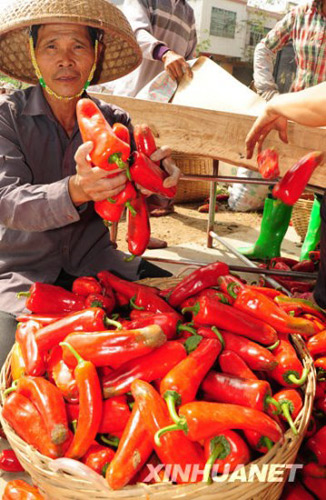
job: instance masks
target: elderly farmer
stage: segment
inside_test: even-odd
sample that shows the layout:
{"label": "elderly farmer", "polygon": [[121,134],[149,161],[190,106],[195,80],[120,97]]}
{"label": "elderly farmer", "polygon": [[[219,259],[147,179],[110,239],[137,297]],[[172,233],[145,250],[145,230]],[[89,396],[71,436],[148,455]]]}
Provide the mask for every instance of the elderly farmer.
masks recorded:
{"label": "elderly farmer", "polygon": [[[54,0],[7,0],[1,4],[0,23],[0,71],[13,77],[36,85],[8,96],[1,96],[0,107],[0,329],[0,367],[13,343],[16,324],[15,315],[24,308],[24,301],[16,298],[16,292],[27,291],[33,282],[38,281],[68,286],[77,275],[94,275],[102,269],[110,269],[131,280],[146,276],[161,276],[170,274],[137,258],[128,264],[124,260],[124,254],[114,248],[101,218],[95,213],[92,202],[105,199],[119,193],[125,186],[126,178],[123,172],[108,180],[107,172],[97,167],[92,168],[87,156],[94,146],[90,142],[83,144],[76,120],[76,102],[87,95],[86,90],[91,81],[101,83],[121,77],[136,68],[141,60],[141,53],[128,22],[120,10],[105,0],[58,1]],[[129,116],[123,110],[102,102],[96,101],[109,123],[122,122],[132,131]],[[157,159],[164,159],[170,174],[169,184],[177,184],[178,172],[165,149],[157,152]]]}

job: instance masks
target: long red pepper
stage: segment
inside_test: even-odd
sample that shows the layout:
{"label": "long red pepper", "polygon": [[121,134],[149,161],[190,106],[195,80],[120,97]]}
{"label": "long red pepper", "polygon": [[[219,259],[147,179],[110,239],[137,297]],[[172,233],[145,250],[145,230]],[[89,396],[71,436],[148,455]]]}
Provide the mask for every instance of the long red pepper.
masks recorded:
{"label": "long red pepper", "polygon": [[99,307],[105,310],[106,314],[109,315],[112,313],[116,305],[116,300],[114,296],[109,297],[105,295],[99,294],[91,294],[86,297],[85,302],[85,306],[86,308],[95,307]]}
{"label": "long red pepper", "polygon": [[223,332],[223,337],[225,344],[225,348],[228,350],[235,351],[248,365],[253,371],[272,371],[278,364],[278,362],[274,355],[267,349],[252,341],[243,337],[227,332]]}
{"label": "long red pepper", "polygon": [[204,446],[206,463],[204,476],[203,478],[203,482],[208,482],[212,469],[214,473],[223,473],[226,467],[228,472],[233,472],[236,468],[238,466],[246,465],[250,460],[250,451],[247,445],[241,436],[232,430],[229,430],[224,432],[206,440]]}
{"label": "long red pepper", "polygon": [[294,305],[299,304],[303,312],[312,314],[316,316],[322,320],[322,321],[326,321],[326,316],[323,310],[317,305],[307,300],[296,297],[288,297],[281,295],[274,298],[275,302],[280,305],[285,304]]}
{"label": "long red pepper", "polygon": [[130,300],[137,292],[140,288],[141,289],[147,290],[155,294],[159,293],[158,292],[158,288],[152,287],[138,283],[129,281],[121,278],[110,272],[106,270],[98,272],[97,276],[100,282],[105,289],[110,288],[124,296]]}
{"label": "long red pepper", "polygon": [[272,148],[268,148],[258,153],[257,158],[258,170],[264,179],[274,179],[280,175],[279,164],[279,159],[278,154],[276,150]]}
{"label": "long red pepper", "polygon": [[[109,366],[115,369],[130,360],[149,353],[166,342],[166,338],[160,327],[156,325],[151,325],[142,329],[132,330],[109,331],[99,332],[74,332],[68,335],[65,340],[80,353],[81,357],[92,362],[96,366]],[[73,356],[65,346],[63,352],[63,358],[68,365],[74,366],[75,362]]]}
{"label": "long red pepper", "polygon": [[284,203],[288,205],[294,205],[301,195],[305,188],[314,170],[323,161],[323,153],[319,151],[316,151],[309,153],[303,157],[290,168],[279,182],[274,187],[272,192],[274,197],[279,199]]}
{"label": "long red pepper", "polygon": [[119,489],[128,484],[135,475],[145,464],[153,450],[153,443],[144,421],[141,416],[137,403],[135,402],[131,415],[122,435],[115,456],[107,470],[106,478],[110,487],[115,490]]}
{"label": "long red pepper", "polygon": [[52,443],[47,432],[44,420],[47,416],[40,414],[33,403],[26,397],[16,392],[12,392],[4,401],[2,414],[4,418],[21,438],[29,444],[33,446],[41,453],[51,458],[57,458],[63,455],[62,448]]}
{"label": "long red pepper", "polygon": [[84,142],[88,141],[92,141],[94,146],[90,154],[91,161],[96,166],[113,173],[119,168],[125,169],[129,165],[127,164],[130,153],[130,145],[117,137],[102,113],[95,103],[89,99],[80,99],[77,104],[76,110],[78,123],[81,135]]}
{"label": "long red pepper", "polygon": [[314,500],[314,497],[305,489],[301,483],[296,481],[295,483],[288,483],[285,488],[282,494],[282,500]]}
{"label": "long red pepper", "polygon": [[251,379],[257,379],[257,377],[242,358],[235,352],[230,350],[223,350],[219,357],[218,361],[222,372],[237,376],[242,378]]}
{"label": "long red pepper", "polygon": [[149,157],[155,152],[157,148],[154,136],[151,130],[147,124],[136,124],[134,128],[134,137],[136,145],[137,151],[144,154]]}
{"label": "long red pepper", "polygon": [[43,326],[47,326],[47,325],[57,321],[69,313],[63,313],[41,314],[33,314],[21,313],[16,317],[16,321],[21,322],[26,322],[30,320],[32,320],[36,321],[42,325]]}
{"label": "long red pepper", "polygon": [[78,388],[76,380],[74,376],[73,370],[63,361],[63,357],[62,348],[58,345],[52,349],[49,355],[47,363],[47,373],[49,380],[55,384],[67,402],[68,401],[74,403],[78,402],[79,395],[78,394]]}
{"label": "long red pepper", "polygon": [[155,313],[172,313],[177,314],[176,312],[166,301],[156,294],[155,294],[149,289],[139,288],[136,292],[135,296],[131,300],[131,306],[138,309]]}
{"label": "long red pepper", "polygon": [[[203,451],[198,443],[193,443],[181,432],[169,433],[163,436],[159,447],[154,440],[154,436],[161,428],[171,424],[172,420],[170,419],[166,405],[163,399],[153,387],[145,381],[137,380],[132,383],[131,389],[133,397],[138,405],[142,418],[149,432],[154,448],[162,463],[180,466],[183,471],[185,467],[189,468],[189,464],[194,465],[202,469],[204,462],[204,456]],[[183,480],[178,476],[174,480],[179,483]]]}
{"label": "long red pepper", "polygon": [[151,353],[124,363],[121,367],[110,374],[102,378],[103,396],[107,398],[125,393],[131,390],[131,383],[135,380],[140,379],[149,382],[162,378],[176,365],[187,356],[185,349],[179,342],[173,341],[169,341]]}
{"label": "long red pepper", "polygon": [[52,313],[61,313],[65,312],[78,311],[84,308],[84,299],[81,297],[59,286],[37,282],[30,286],[29,292],[21,292],[16,296],[21,297],[27,297],[26,304],[26,308],[35,313],[47,314]]}
{"label": "long red pepper", "polygon": [[131,321],[125,323],[123,328],[132,329],[142,328],[153,324],[160,326],[167,338],[168,341],[176,337],[177,332],[177,328],[180,321],[179,315],[173,312],[167,313],[151,314],[145,317],[140,317]]}
{"label": "long red pepper", "polygon": [[24,360],[25,370],[26,375],[40,376],[45,373],[45,366],[44,357],[39,348],[35,337],[37,332],[42,328],[41,324],[33,320],[30,320],[25,323],[18,323],[16,331],[16,340],[20,347],[23,360]]}
{"label": "long red pepper", "polygon": [[17,380],[18,379],[22,376],[26,375],[26,368],[22,353],[20,346],[18,342],[15,342],[11,352],[10,366],[11,370],[11,376],[13,381]]}
{"label": "long red pepper", "polygon": [[137,197],[129,202],[134,212],[129,210],[128,215],[128,228],[127,232],[128,236],[128,249],[132,256],[139,256],[143,254],[147,247],[150,237],[150,227],[149,214],[146,199],[144,195],[140,193],[138,193]]}
{"label": "long red pepper", "polygon": [[180,420],[178,424],[174,424],[161,430],[155,435],[156,443],[159,443],[161,436],[170,431],[183,430],[187,437],[192,441],[200,441],[229,429],[244,429],[256,431],[266,436],[274,442],[279,441],[282,437],[282,432],[277,422],[263,412],[255,409],[233,404],[219,403],[200,401],[183,404],[179,409]]}
{"label": "long red pepper", "polygon": [[128,208],[135,216],[135,210],[130,202],[136,198],[137,193],[132,183],[129,180],[122,191],[116,195],[112,196],[111,198],[105,199],[101,201],[96,201],[94,204],[94,209],[102,218],[111,222],[117,222],[120,218],[123,212],[124,208]]}
{"label": "long red pepper", "polygon": [[78,459],[86,453],[93,441],[98,431],[102,416],[102,398],[100,382],[94,365],[90,362],[83,359],[69,343],[65,342],[60,344],[70,350],[74,357],[76,358],[78,363],[75,369],[74,374],[78,385],[80,410],[78,418],[77,428],[71,444],[65,454],[66,457]]}
{"label": "long red pepper", "polygon": [[326,466],[326,425],[322,426],[313,436],[309,438],[305,445],[305,450],[310,454],[314,461],[316,461],[319,465]]}
{"label": "long red pepper", "polygon": [[248,288],[252,290],[263,294],[273,299],[278,296],[285,296],[283,293],[278,290],[271,288],[261,286],[251,285],[246,285],[247,287]]}
{"label": "long red pepper", "polygon": [[161,195],[168,198],[174,198],[176,194],[176,187],[164,187],[164,181],[169,175],[147,156],[143,153],[137,151],[132,153],[130,171],[131,179],[137,184],[150,191]]}
{"label": "long red pepper", "polygon": [[236,309],[235,307],[226,305],[210,297],[200,297],[194,306],[182,309],[183,314],[187,312],[192,312],[194,325],[213,325],[239,335],[247,337],[262,344],[271,345],[277,341],[277,334],[273,327],[256,318],[245,312]]}
{"label": "long red pepper", "polygon": [[318,333],[309,339],[306,345],[311,355],[311,356],[315,357],[319,355],[326,355],[326,328],[325,330]]}
{"label": "long red pepper", "polygon": [[295,420],[303,407],[303,403],[302,398],[297,390],[291,389],[287,389],[277,392],[274,396],[275,400],[278,401],[281,407],[282,413],[280,416],[283,420],[287,421],[294,434],[297,436],[298,432],[294,424],[294,420]]}
{"label": "long red pepper", "polygon": [[173,421],[178,422],[179,418],[176,412],[176,405],[184,404],[193,400],[197,393],[200,385],[203,379],[216,360],[222,348],[221,343],[216,339],[203,339],[195,350],[175,366],[165,375],[160,384],[160,393],[167,403],[170,415]]}
{"label": "long red pepper", "polygon": [[3,495],[2,500],[45,500],[43,496],[40,493],[37,487],[32,486],[26,482],[22,480],[12,480],[14,481],[9,481],[6,485]]}
{"label": "long red pepper", "polygon": [[169,303],[174,307],[178,306],[188,298],[211,286],[217,285],[217,279],[221,276],[229,274],[229,267],[225,263],[217,261],[217,262],[202,267],[185,277],[174,289],[168,299]]}
{"label": "long red pepper", "polygon": [[246,287],[246,288],[240,290],[233,307],[261,320],[274,327],[278,331],[284,333],[301,333],[307,335],[313,335],[316,331],[313,323],[309,321],[299,318],[295,318],[288,315],[277,306],[274,301],[264,295],[254,291]]}
{"label": "long red pepper", "polygon": [[115,122],[112,127],[112,129],[114,133],[119,139],[128,144],[130,144],[130,133],[128,127],[119,122]]}
{"label": "long red pepper", "polygon": [[306,488],[312,493],[313,493],[318,500],[326,500],[326,479],[319,478],[315,478],[308,476],[303,476],[303,483]]}
{"label": "long red pepper", "polygon": [[290,387],[302,385],[306,381],[309,371],[307,368],[303,368],[294,348],[289,341],[284,340],[280,340],[280,344],[272,351],[278,363],[278,364],[273,370],[269,372],[269,375],[281,385],[286,387]]}
{"label": "long red pepper", "polygon": [[97,281],[95,277],[91,276],[83,276],[75,279],[72,286],[72,290],[75,294],[80,295],[86,297],[90,294],[96,293],[100,293],[102,292],[102,288],[101,284]]}
{"label": "long red pepper", "polygon": [[304,465],[302,472],[304,476],[308,476],[316,478],[322,478],[326,479],[326,467],[318,464],[314,462],[308,462],[308,463]]}
{"label": "long red pepper", "polygon": [[280,412],[280,407],[276,400],[272,397],[272,391],[269,383],[263,380],[245,379],[232,375],[221,373],[211,370],[202,382],[201,387],[211,400],[223,403],[231,403],[249,407],[262,411],[268,411],[269,405],[273,405],[276,410]]}
{"label": "long red pepper", "polygon": [[104,331],[108,325],[106,313],[102,308],[88,308],[81,311],[75,312],[68,315],[54,323],[51,324],[37,331],[35,335],[36,342],[40,350],[43,351],[48,350],[57,345],[70,333],[76,331]]}
{"label": "long red pepper", "polygon": [[107,468],[115,456],[115,452],[110,448],[106,446],[101,445],[95,442],[89,448],[85,455],[81,458],[81,462],[83,463],[99,474],[105,476]]}
{"label": "long red pepper", "polygon": [[232,301],[232,305],[236,297],[239,290],[244,287],[244,286],[243,282],[239,279],[232,275],[223,275],[225,276],[220,276],[217,281],[218,286],[221,291],[226,293],[233,299]]}
{"label": "long red pepper", "polygon": [[316,369],[317,376],[317,380],[319,381],[323,381],[326,380],[326,356],[319,358],[314,361],[314,365]]}
{"label": "long red pepper", "polygon": [[52,443],[56,445],[59,445],[65,442],[68,437],[68,425],[65,404],[61,392],[51,383],[43,377],[30,377],[21,377],[15,386],[17,393],[29,399],[35,406],[41,415],[44,415],[44,421],[48,435]]}
{"label": "long red pepper", "polygon": [[0,452],[0,470],[2,470],[6,472],[10,472],[14,473],[18,472],[22,472],[25,470],[24,469],[20,463],[15,453],[12,449],[5,449]]}

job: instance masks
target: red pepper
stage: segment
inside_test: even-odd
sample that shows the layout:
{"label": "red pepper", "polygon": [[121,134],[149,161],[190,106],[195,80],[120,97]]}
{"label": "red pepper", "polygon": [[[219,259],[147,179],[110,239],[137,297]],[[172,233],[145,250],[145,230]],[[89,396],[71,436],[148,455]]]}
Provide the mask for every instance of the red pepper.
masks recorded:
{"label": "red pepper", "polygon": [[65,342],[60,344],[70,350],[72,354],[77,360],[77,365],[74,372],[78,387],[79,397],[79,404],[80,410],[78,418],[77,428],[71,444],[65,454],[66,457],[78,459],[85,455],[93,441],[99,429],[102,417],[102,398],[100,382],[94,365],[90,362],[83,359],[69,343]]}
{"label": "red pepper", "polygon": [[111,203],[106,199],[99,201],[94,202],[94,208],[97,214],[103,219],[110,223],[115,222],[119,222],[121,218],[125,208],[123,204],[115,204]]}
{"label": "red pepper", "polygon": [[225,276],[220,276],[217,281],[218,286],[221,291],[226,293],[233,298],[231,303],[233,304],[236,297],[240,289],[244,287],[244,285],[239,279],[234,276],[230,275],[223,275]]}
{"label": "red pepper", "polygon": [[86,297],[90,294],[97,294],[102,293],[102,287],[95,277],[89,276],[83,276],[75,279],[72,286],[72,292],[78,295],[80,295]]}
{"label": "red pepper", "polygon": [[320,412],[322,412],[326,417],[326,398],[325,396],[314,400],[314,409],[315,409]]}
{"label": "red pepper", "polygon": [[60,313],[80,310],[84,308],[84,298],[77,295],[59,286],[37,282],[30,286],[29,292],[21,292],[16,296],[20,297],[24,296],[27,297],[26,304],[26,308],[35,313],[47,314],[50,313]]}
{"label": "red pepper", "polygon": [[303,476],[303,482],[305,487],[312,493],[313,493],[318,500],[326,500],[326,479],[319,478],[315,478],[308,476]]}
{"label": "red pepper", "polygon": [[302,471],[304,476],[308,476],[318,478],[322,478],[326,479],[326,467],[315,463],[316,462],[310,462],[306,464],[305,464]]}
{"label": "red pepper", "polygon": [[168,341],[176,337],[178,324],[180,323],[179,315],[173,312],[166,313],[150,314],[144,317],[141,316],[138,318],[126,323],[123,328],[131,329],[135,329],[142,328],[149,325],[154,324],[160,326],[167,338]]}
{"label": "red pepper", "polygon": [[90,154],[92,164],[110,172],[116,172],[117,168],[126,169],[128,165],[127,163],[130,155],[130,145],[118,138],[96,104],[91,99],[80,99],[77,104],[76,110],[78,123],[81,135],[84,142],[88,141],[92,141],[94,145],[93,149]]}
{"label": "red pepper", "polygon": [[285,296],[283,293],[278,290],[272,288],[262,287],[264,286],[247,285],[247,288],[260,293],[269,297],[273,299],[278,296]]}
{"label": "red pepper", "polygon": [[315,266],[312,260],[303,260],[301,261],[292,267],[292,270],[298,272],[314,272],[315,268]]}
{"label": "red pepper", "polygon": [[40,415],[44,416],[44,421],[47,433],[52,443],[56,445],[60,445],[66,441],[68,437],[68,425],[65,405],[62,394],[55,386],[43,377],[30,377],[26,376],[19,379],[15,387],[16,392],[30,400],[34,405],[40,414]]}
{"label": "red pepper", "polygon": [[235,308],[256,318],[261,320],[274,327],[278,331],[282,333],[299,333],[307,335],[313,335],[315,332],[315,327],[312,322],[299,318],[292,317],[288,315],[277,306],[274,301],[264,295],[247,288],[245,288],[240,291],[234,304]]}
{"label": "red pepper", "polygon": [[107,327],[107,318],[104,310],[100,308],[88,308],[81,311],[75,312],[68,315],[54,323],[51,324],[38,330],[35,336],[36,342],[41,351],[46,351],[59,344],[70,333],[76,331],[89,331],[87,332],[105,330]]}
{"label": "red pepper", "polygon": [[326,396],[326,381],[317,381],[316,386],[316,393],[315,395],[316,399]]}
{"label": "red pepper", "polygon": [[172,307],[177,307],[188,298],[211,286],[217,285],[217,279],[221,276],[229,274],[229,267],[224,262],[216,262],[202,267],[185,277],[173,290],[168,300]]}
{"label": "red pepper", "polygon": [[282,437],[282,431],[276,421],[275,421],[265,413],[255,409],[233,404],[218,403],[201,401],[197,401],[183,404],[179,409],[180,420],[179,424],[172,425],[158,433],[155,437],[158,443],[162,434],[169,431],[183,430],[186,436],[192,441],[200,441],[230,429],[242,429],[255,431],[265,435],[274,442],[278,442]]}
{"label": "red pepper", "polygon": [[12,380],[14,381],[18,379],[26,374],[26,368],[22,353],[20,346],[18,342],[15,342],[15,343],[12,350],[10,362],[11,374]]}
{"label": "red pepper", "polygon": [[235,309],[235,307],[226,305],[209,297],[201,297],[193,307],[186,308],[182,309],[182,313],[191,311],[193,315],[193,321],[195,325],[212,325],[249,338],[258,342],[268,345],[274,344],[277,340],[277,334],[273,327],[257,318],[252,317],[249,313]]}
{"label": "red pepper", "polygon": [[280,340],[279,345],[274,349],[273,353],[278,363],[278,364],[273,370],[269,372],[269,375],[281,385],[286,387],[301,386],[306,380],[309,372],[307,368],[303,368],[301,362],[297,356],[295,349],[292,346],[289,341],[284,340]]}
{"label": "red pepper", "polygon": [[[165,470],[164,466],[162,467],[163,464],[161,464],[159,459],[155,453],[152,453],[147,461],[136,475],[132,479],[129,483],[130,484],[144,483],[146,479],[146,484],[155,484],[159,482],[163,482],[164,480]],[[157,468],[158,465],[160,470],[156,474],[149,478],[149,471],[153,469]]]}
{"label": "red pepper", "polygon": [[[94,207],[95,210],[102,218],[111,222],[118,221],[122,214],[125,207],[127,207],[132,214],[135,215],[135,211],[130,201],[136,199],[137,193],[132,183],[131,182],[127,182],[124,189],[119,193],[115,195],[110,198],[95,202]],[[121,212],[119,207],[122,207]],[[112,214],[110,213],[112,208]],[[117,215],[119,217],[117,220]]]}
{"label": "red pepper", "polygon": [[91,294],[86,297],[85,302],[85,308],[99,307],[105,310],[106,314],[110,315],[114,309],[116,305],[116,300],[113,294],[111,296],[99,294]]}
{"label": "red pepper", "polygon": [[314,500],[314,497],[303,487],[301,483],[296,481],[295,483],[288,483],[285,488],[285,489],[282,494],[282,499],[285,500]]}
{"label": "red pepper", "polygon": [[106,270],[104,270],[96,274],[100,282],[105,289],[112,288],[114,292],[118,292],[130,300],[137,292],[137,291],[141,289],[149,291],[154,294],[158,294],[158,288],[152,287],[138,283],[125,280]]}
{"label": "red pepper", "polygon": [[223,337],[226,349],[236,352],[248,365],[253,371],[270,371],[277,367],[278,362],[274,355],[267,349],[262,346],[243,337],[227,332],[223,332]]}
{"label": "red pepper", "polygon": [[146,355],[129,361],[125,363],[117,370],[106,376],[104,376],[102,380],[103,394],[105,398],[110,398],[130,391],[131,384],[134,380],[139,379],[149,382],[163,378],[170,370],[187,356],[185,349],[181,344],[175,341],[168,341],[162,346],[155,350],[151,353]]}
{"label": "red pepper", "polygon": [[317,380],[320,381],[326,380],[326,356],[319,358],[318,359],[314,361],[315,368],[317,373]]}
{"label": "red pepper", "polygon": [[244,434],[247,441],[251,448],[256,451],[262,454],[266,454],[273,446],[273,442],[268,438],[264,435],[262,433],[250,430],[244,430]]}
{"label": "red pepper", "polygon": [[280,406],[272,396],[272,391],[269,383],[263,380],[243,379],[236,376],[218,372],[211,370],[202,382],[201,387],[205,393],[209,396],[211,400],[223,403],[232,403],[256,409],[262,411],[268,411],[269,405],[273,405],[279,412]]}
{"label": "red pepper", "polygon": [[274,267],[276,263],[280,262],[284,263],[291,268],[300,261],[291,258],[285,257],[275,257],[270,260],[270,264],[269,268],[273,268]]}
{"label": "red pepper", "polygon": [[275,298],[275,302],[280,305],[285,304],[289,304],[289,305],[293,304],[294,306],[299,305],[303,312],[312,314],[316,316],[322,320],[322,321],[326,321],[326,316],[323,310],[317,305],[307,300],[296,297],[292,298],[293,297],[287,297],[282,295]]}
{"label": "red pepper", "polygon": [[271,263],[271,269],[275,269],[283,271],[291,271],[291,267],[284,262],[278,261],[280,262],[274,262],[276,261],[272,262]]}
{"label": "red pepper", "polygon": [[309,255],[309,259],[314,262],[317,263],[315,262],[320,262],[320,252],[319,250],[317,251],[310,251],[308,255]]}
{"label": "red pepper", "polygon": [[21,313],[20,315],[16,317],[16,321],[21,322],[26,322],[30,320],[32,320],[36,321],[42,325],[43,326],[47,326],[47,325],[55,322],[64,317],[64,316],[69,313],[64,313],[42,314],[27,314]]}
{"label": "red pepper", "polygon": [[[201,469],[203,468],[204,458],[203,451],[198,443],[191,442],[183,433],[177,432],[168,433],[163,436],[159,446],[154,440],[155,434],[163,427],[169,426],[172,422],[169,416],[165,402],[151,385],[146,382],[139,380],[135,380],[132,384],[131,388],[133,397],[138,405],[142,418],[151,438],[156,453],[163,464],[177,464],[183,471],[185,467],[189,468],[189,464],[195,465]],[[179,477],[172,477],[177,483],[185,482]],[[194,481],[191,477],[188,482]]]}
{"label": "red pepper", "polygon": [[6,485],[3,495],[2,500],[44,500],[44,497],[40,493],[37,487],[34,487],[22,480],[12,480],[14,481],[9,481]]}
{"label": "red pepper", "polygon": [[119,122],[115,122],[112,127],[112,129],[114,133],[119,139],[128,144],[130,144],[130,133],[128,127]]}
{"label": "red pepper", "polygon": [[45,422],[46,415],[41,415],[38,411],[33,403],[26,397],[16,392],[12,392],[5,400],[3,406],[2,416],[22,439],[35,448],[41,453],[51,458],[57,458],[62,456],[62,448],[52,443],[48,435]]}
{"label": "red pepper", "polygon": [[230,350],[223,350],[218,359],[221,370],[225,373],[246,379],[257,379],[257,377],[242,358],[235,352]]}
{"label": "red pepper", "polygon": [[[155,152],[157,148],[154,136],[151,130],[148,125],[144,124],[137,124],[134,128],[134,137],[136,145],[137,151],[149,157]],[[154,162],[158,165],[159,165],[159,162]]]}
{"label": "red pepper", "polygon": [[311,356],[315,357],[319,355],[326,355],[326,330],[324,330],[309,338],[306,345],[311,355]]}
{"label": "red pepper", "polygon": [[109,465],[112,461],[116,453],[110,448],[106,446],[101,445],[95,442],[95,443],[91,445],[85,455],[81,458],[81,462],[85,464],[93,470],[99,474],[105,476],[106,471]]}
{"label": "red pepper", "polygon": [[212,469],[214,473],[222,474],[226,469],[228,472],[232,472],[239,466],[246,465],[250,460],[250,452],[248,446],[240,435],[231,430],[229,430],[224,432],[206,440],[204,445],[206,462],[205,471],[203,479],[203,482],[208,482],[210,475]]}
{"label": "red pepper", "polygon": [[303,293],[311,291],[314,288],[315,284],[315,280],[311,281],[302,281],[292,280],[291,278],[287,278],[274,275],[269,276],[272,278],[285,288],[291,292],[291,294],[298,293]]}
{"label": "red pepper", "polygon": [[145,196],[138,192],[138,196],[130,202],[133,212],[129,210],[128,217],[128,249],[132,256],[141,256],[145,251],[149,242],[150,236],[150,227],[149,214]]}
{"label": "red pepper", "polygon": [[135,296],[130,301],[132,307],[155,313],[172,313],[176,314],[176,312],[166,301],[156,294],[155,294],[149,289],[139,288],[136,292]]}
{"label": "red pepper", "polygon": [[50,381],[54,383],[60,391],[64,398],[68,401],[74,403],[78,402],[79,397],[77,383],[73,371],[63,360],[62,355],[62,348],[58,345],[52,349],[48,359],[47,366],[47,373]]}
{"label": "red pepper", "polygon": [[326,425],[322,426],[313,436],[309,438],[305,445],[306,454],[308,452],[312,459],[318,463],[319,465],[326,466]]}
{"label": "red pepper", "polygon": [[216,339],[203,339],[197,348],[192,352],[183,360],[176,365],[165,375],[160,384],[160,393],[165,400],[167,404],[171,418],[175,422],[179,421],[175,406],[189,402],[194,399],[205,376],[214,363],[222,348],[221,343]]}
{"label": "red pepper", "polygon": [[153,448],[152,440],[141,416],[137,403],[135,403],[129,420],[120,440],[118,448],[114,458],[107,470],[106,478],[110,487],[115,490],[119,489],[128,484],[135,475],[142,467],[146,462],[152,452]]}
{"label": "red pepper", "polygon": [[44,374],[46,369],[43,355],[41,353],[35,337],[37,332],[42,328],[41,324],[33,320],[31,320],[24,323],[18,323],[16,331],[16,340],[20,347],[23,360],[24,360],[25,370],[26,374],[36,376],[40,376]]}
{"label": "red pepper", "polygon": [[0,452],[0,470],[2,470],[8,472],[16,473],[17,472],[22,472],[25,470],[24,469],[21,465],[15,453],[12,449],[5,449]]}
{"label": "red pepper", "polygon": [[302,398],[300,394],[297,390],[291,389],[284,389],[275,394],[274,395],[274,399],[279,402],[282,410],[282,414],[280,416],[283,420],[287,421],[294,434],[297,436],[298,432],[294,424],[294,421],[297,417],[303,407],[303,403]]}
{"label": "red pepper", "polygon": [[[159,347],[166,342],[166,338],[159,326],[152,325],[141,329],[113,331],[93,332],[90,334],[86,332],[74,332],[68,335],[65,339],[84,359],[92,362],[96,366],[109,366],[115,369],[130,360],[144,355]],[[69,366],[74,366],[75,362],[74,357],[67,348],[63,348],[63,358]]]}
{"label": "red pepper", "polygon": [[273,148],[269,148],[260,152],[257,156],[257,161],[259,173],[261,174],[264,179],[274,179],[280,175],[279,164],[279,157],[277,151]]}
{"label": "red pepper", "polygon": [[132,163],[130,169],[131,178],[135,183],[148,190],[154,193],[156,193],[168,198],[174,198],[176,194],[176,186],[170,187],[164,187],[164,181],[169,175],[147,156],[140,152],[137,151],[132,153]]}
{"label": "red pepper", "polygon": [[272,193],[274,197],[279,199],[284,203],[288,205],[294,205],[301,195],[305,188],[314,170],[323,161],[323,153],[319,151],[315,151],[308,154],[303,157],[289,169],[283,177],[274,187]]}

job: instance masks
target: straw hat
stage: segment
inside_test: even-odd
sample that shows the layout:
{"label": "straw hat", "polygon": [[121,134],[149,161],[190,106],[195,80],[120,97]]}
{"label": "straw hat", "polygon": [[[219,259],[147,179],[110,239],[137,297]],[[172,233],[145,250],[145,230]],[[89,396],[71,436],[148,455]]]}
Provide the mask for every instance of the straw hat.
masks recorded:
{"label": "straw hat", "polygon": [[142,58],[141,51],[133,33],[130,25],[123,13],[107,0],[2,0],[0,12],[0,71],[16,79],[35,84],[37,80],[31,61],[28,45],[28,39],[29,27],[33,24],[68,23],[85,25],[103,30],[104,36],[102,41],[105,47],[100,72],[94,83],[101,83],[116,79],[129,73],[139,65]]}

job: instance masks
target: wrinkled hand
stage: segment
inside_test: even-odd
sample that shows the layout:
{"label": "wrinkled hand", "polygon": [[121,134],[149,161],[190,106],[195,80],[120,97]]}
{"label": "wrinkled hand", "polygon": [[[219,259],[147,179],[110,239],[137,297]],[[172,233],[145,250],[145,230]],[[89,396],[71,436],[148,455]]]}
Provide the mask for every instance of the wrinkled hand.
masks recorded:
{"label": "wrinkled hand", "polygon": [[184,73],[186,73],[188,77],[192,78],[193,74],[192,70],[187,62],[184,57],[171,50],[169,50],[163,55],[162,60],[164,64],[164,68],[171,78],[178,81],[183,77]]}
{"label": "wrinkled hand", "polygon": [[118,173],[112,178],[107,178],[108,172],[98,167],[93,167],[90,161],[89,154],[93,147],[93,143],[89,141],[80,146],[77,150],[74,158],[76,162],[76,174],[70,177],[68,185],[71,198],[73,203],[78,206],[87,201],[99,201],[116,195],[124,189],[127,179],[126,175],[118,167],[116,171]]}
{"label": "wrinkled hand", "polygon": [[262,150],[262,146],[265,139],[270,132],[273,129],[278,131],[279,137],[282,141],[286,143],[288,142],[287,131],[287,119],[269,111],[265,110],[257,119],[253,125],[247,136],[245,141],[246,145],[246,158],[252,158],[255,146],[257,143],[258,153]]}
{"label": "wrinkled hand", "polygon": [[[164,179],[163,183],[164,187],[169,188],[177,185],[181,174],[180,170],[177,166],[172,158],[172,150],[167,146],[162,146],[155,151],[150,157],[152,161],[157,162],[163,161],[162,162],[164,169],[169,175]],[[156,193],[154,193],[144,188],[137,184],[137,188],[146,196],[149,196]]]}

